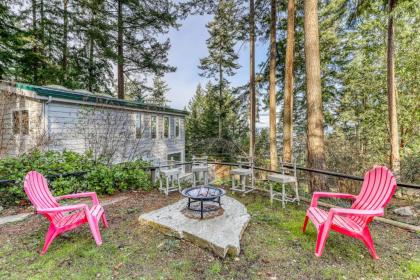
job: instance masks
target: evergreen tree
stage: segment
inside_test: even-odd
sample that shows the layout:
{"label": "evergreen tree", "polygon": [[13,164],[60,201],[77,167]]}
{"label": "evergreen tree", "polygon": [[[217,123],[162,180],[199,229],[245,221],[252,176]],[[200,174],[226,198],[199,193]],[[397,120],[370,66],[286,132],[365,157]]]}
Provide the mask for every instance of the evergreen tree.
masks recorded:
{"label": "evergreen tree", "polygon": [[167,57],[170,46],[169,39],[161,41],[161,35],[167,33],[169,28],[178,26],[177,21],[178,17],[177,8],[173,2],[165,0],[148,0],[144,1],[132,0],[117,0],[117,6],[112,0],[108,4],[109,8],[115,11],[112,25],[116,27],[114,39],[116,43],[115,60],[117,65],[118,91],[118,97],[124,99],[124,83],[125,77],[130,77],[132,80],[136,78],[136,74],[148,74],[161,75],[162,73],[174,71],[177,69],[167,64]]}
{"label": "evergreen tree", "polygon": [[161,106],[166,106],[168,102],[166,98],[166,94],[168,93],[169,89],[168,85],[166,83],[162,78],[161,76],[156,76],[153,80],[153,87],[150,94],[149,102],[156,105]]}
{"label": "evergreen tree", "polygon": [[210,36],[206,43],[209,52],[208,56],[200,60],[200,64],[201,76],[212,79],[217,82],[219,94],[217,98],[218,107],[218,137],[221,138],[222,136],[223,118],[225,117],[225,109],[223,106],[227,97],[223,94],[229,83],[226,78],[234,75],[239,66],[237,63],[238,56],[235,52],[234,47],[237,39],[235,29],[238,13],[236,6],[234,1],[228,0],[227,1],[221,0],[214,18],[207,26]]}

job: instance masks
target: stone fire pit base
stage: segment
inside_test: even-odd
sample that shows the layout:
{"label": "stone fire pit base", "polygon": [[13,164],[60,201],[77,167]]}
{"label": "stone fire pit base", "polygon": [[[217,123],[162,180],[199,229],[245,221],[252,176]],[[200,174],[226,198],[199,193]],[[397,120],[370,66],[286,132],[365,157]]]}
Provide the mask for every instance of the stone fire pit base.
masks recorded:
{"label": "stone fire pit base", "polygon": [[141,225],[148,225],[157,229],[167,235],[187,240],[203,248],[206,248],[212,251],[218,256],[224,258],[227,254],[232,255],[239,255],[240,251],[240,240],[245,229],[250,219],[250,215],[248,214],[245,206],[236,200],[227,196],[221,198],[222,206],[224,210],[223,214],[214,218],[201,220],[188,218],[182,212],[187,204],[187,199],[183,199],[173,204],[151,212],[143,214],[139,218]]}

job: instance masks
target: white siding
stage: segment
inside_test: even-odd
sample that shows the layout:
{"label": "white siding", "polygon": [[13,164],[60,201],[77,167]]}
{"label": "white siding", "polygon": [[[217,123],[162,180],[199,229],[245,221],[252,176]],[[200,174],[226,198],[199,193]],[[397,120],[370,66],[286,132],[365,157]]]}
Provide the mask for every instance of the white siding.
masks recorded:
{"label": "white siding", "polygon": [[[119,148],[120,155],[118,161],[124,161],[135,149],[137,156],[145,158],[157,158],[161,160],[166,160],[167,154],[179,152],[184,156],[185,152],[185,143],[182,122],[180,127],[181,137],[175,140],[174,119],[179,117],[170,116],[170,134],[168,139],[163,138],[163,114],[140,112],[143,131],[142,139],[136,139],[135,134],[136,120],[136,116],[139,112],[134,111],[111,109],[107,108],[95,109],[92,107],[82,107],[76,104],[66,104],[53,102],[47,105],[48,109],[48,131],[54,140],[54,144],[50,146],[51,149],[60,150],[67,149],[82,153],[89,148],[89,143],[84,139],[88,129],[96,129],[96,135],[103,133],[105,138],[106,131],[102,131],[92,123],[103,121],[104,115],[111,114],[122,114],[126,116],[129,121],[130,135],[130,143],[128,146]],[[156,115],[158,131],[156,139],[151,139],[150,123],[152,115]],[[80,127],[84,122],[83,119],[85,117],[88,110],[95,110],[94,113],[89,113],[89,122],[93,127],[85,128],[82,133]],[[117,129],[114,133],[119,133]],[[110,139],[115,139],[111,135]]]}

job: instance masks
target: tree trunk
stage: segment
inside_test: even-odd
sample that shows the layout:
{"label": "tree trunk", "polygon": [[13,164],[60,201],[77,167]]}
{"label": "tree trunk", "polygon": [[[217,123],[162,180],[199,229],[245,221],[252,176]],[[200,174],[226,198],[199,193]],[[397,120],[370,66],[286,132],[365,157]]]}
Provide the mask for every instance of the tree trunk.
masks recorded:
{"label": "tree trunk", "polygon": [[45,22],[44,5],[44,1],[42,0],[40,2],[40,39],[42,43],[42,48],[44,48],[45,30]]}
{"label": "tree trunk", "polygon": [[63,51],[62,64],[63,78],[63,82],[66,83],[67,79],[67,67],[68,61],[67,63],[68,51],[68,1],[70,0],[64,0],[63,3],[63,48],[62,53]]}
{"label": "tree trunk", "polygon": [[93,78],[94,80],[93,73],[93,68],[94,58],[93,60],[94,52],[94,41],[92,36],[90,36],[89,41],[89,59],[88,82],[88,90],[91,92],[93,92]]}
{"label": "tree trunk", "polygon": [[255,13],[254,0],[250,0],[250,9],[249,20],[250,36],[249,40],[250,40],[250,87],[250,157],[253,158],[255,153],[255,131],[256,113],[256,109],[255,76],[255,19],[254,21]]}
{"label": "tree trunk", "polygon": [[[322,100],[321,87],[320,64],[319,35],[318,25],[317,0],[304,0],[304,40],[306,75],[307,89],[307,134],[308,166],[312,168],[324,170],[325,166],[324,141]],[[327,188],[324,176],[310,173],[310,191],[324,190]]]}
{"label": "tree trunk", "polygon": [[278,164],[277,152],[276,117],[276,109],[277,105],[276,96],[276,22],[277,24],[276,10],[277,0],[271,0],[271,11],[270,34],[270,57],[269,80],[269,119],[270,157],[270,170],[277,170]]}
{"label": "tree trunk", "polygon": [[117,41],[118,55],[117,68],[118,75],[117,73],[118,81],[118,98],[120,99],[124,99],[124,71],[123,69],[124,65],[123,48],[123,17],[122,4],[122,0],[118,0],[118,23],[117,21],[118,29]]}
{"label": "tree trunk", "polygon": [[292,153],[293,131],[293,90],[294,57],[295,35],[295,0],[289,0],[288,3],[287,34],[286,58],[285,65],[284,97],[283,127],[283,162],[292,162]]}
{"label": "tree trunk", "polygon": [[[36,9],[37,7],[36,0],[32,0],[31,4],[32,6],[32,28],[34,37],[37,39],[37,18]],[[33,83],[36,84],[38,83],[37,72],[37,62],[36,60],[33,64],[32,62],[32,67]],[[36,53],[37,51],[37,49],[36,44],[33,48],[33,52]]]}
{"label": "tree trunk", "polygon": [[222,137],[222,103],[223,85],[223,75],[222,66],[223,65],[219,64],[219,98],[218,103],[219,107],[218,118],[218,139],[221,139]]}
{"label": "tree trunk", "polygon": [[394,41],[394,18],[392,13],[396,4],[397,0],[388,0],[389,11],[388,26],[387,51],[387,77],[388,99],[388,107],[390,139],[391,147],[390,164],[391,168],[396,176],[398,177],[400,172],[400,162],[399,149],[398,130],[397,107],[397,95],[395,79],[395,65],[394,54],[395,50]]}

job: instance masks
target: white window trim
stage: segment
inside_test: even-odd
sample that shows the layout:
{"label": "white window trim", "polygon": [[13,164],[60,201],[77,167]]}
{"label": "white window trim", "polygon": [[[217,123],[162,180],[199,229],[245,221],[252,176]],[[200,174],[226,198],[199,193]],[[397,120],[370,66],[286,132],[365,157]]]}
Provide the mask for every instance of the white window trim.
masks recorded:
{"label": "white window trim", "polygon": [[[141,131],[143,128],[143,117],[141,112],[136,112],[135,119],[135,137],[136,139],[140,139],[144,138],[143,131]],[[137,130],[140,129],[140,135],[137,134]]]}
{"label": "white window trim", "polygon": [[[159,128],[158,115],[154,114],[153,113],[150,117],[150,138],[155,140],[158,139],[159,135]],[[156,119],[156,137],[153,138],[153,124],[152,126],[153,122],[153,117],[157,118]]]}
{"label": "white window trim", "polygon": [[[170,121],[170,117],[168,116],[163,116],[163,124],[162,122],[163,130],[163,135],[162,135],[164,139],[169,139],[170,137],[171,125]],[[168,133],[166,138],[165,136],[165,119],[167,119],[168,125]]]}

